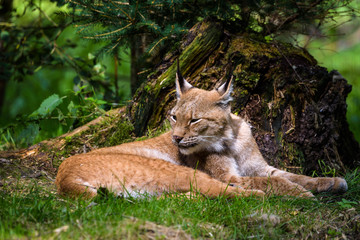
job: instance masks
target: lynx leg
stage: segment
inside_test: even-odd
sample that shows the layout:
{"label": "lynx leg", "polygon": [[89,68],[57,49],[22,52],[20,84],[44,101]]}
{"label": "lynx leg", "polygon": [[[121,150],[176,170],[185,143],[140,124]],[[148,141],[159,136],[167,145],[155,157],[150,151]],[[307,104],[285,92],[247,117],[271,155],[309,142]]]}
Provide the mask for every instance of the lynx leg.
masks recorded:
{"label": "lynx leg", "polygon": [[[297,196],[304,197],[313,197],[312,193],[309,192],[301,186],[288,180],[288,179],[280,177],[258,177],[252,172],[246,169],[244,170],[250,175],[254,175],[256,176],[253,177],[242,177],[238,175],[239,171],[236,164],[236,160],[234,158],[226,157],[216,154],[212,154],[206,157],[206,161],[207,165],[204,166],[204,170],[211,176],[225,183],[232,183],[245,189],[258,189],[263,191],[268,194],[283,195]],[[263,165],[267,166],[265,162],[260,161],[261,162],[257,165],[261,168]],[[241,166],[243,171],[246,165]],[[254,166],[249,169],[254,169]],[[255,169],[260,169],[257,166]]]}
{"label": "lynx leg", "polygon": [[[228,184],[213,178],[207,174],[190,168],[182,167],[177,169],[177,174],[175,178],[173,178],[175,182],[170,182],[170,185],[165,186],[173,191],[180,192],[199,192],[205,196],[207,196],[211,198],[215,198],[222,195],[232,198],[236,196],[241,196],[245,197],[252,196],[263,196],[266,194],[260,190],[256,190],[252,188],[245,189],[241,187],[237,186],[232,186]],[[169,173],[163,173],[167,175]]]}
{"label": "lynx leg", "polygon": [[251,133],[249,126],[245,123],[240,121],[238,117],[232,115],[232,119],[241,123],[238,133],[238,138],[235,143],[234,154],[239,157],[237,160],[241,176],[278,177],[286,178],[292,182],[302,186],[306,189],[315,192],[343,192],[347,191],[347,184],[345,180],[341,178],[312,178],[307,176],[294,174],[283,171],[270,166],[266,162],[263,158]]}
{"label": "lynx leg", "polygon": [[139,196],[143,193],[147,193],[153,195],[158,195],[165,192],[199,192],[204,195],[213,198],[222,195],[230,197],[241,196],[248,196],[252,195],[261,196],[265,195],[264,192],[257,190],[248,190],[237,187],[233,187],[217,180],[202,172],[193,170],[193,169],[173,164],[162,160],[123,154],[111,155],[79,155],[69,158],[60,166],[56,181],[59,193],[69,195],[78,196],[83,194],[88,197],[94,197],[97,193],[97,189],[103,187],[114,193],[126,196]]}
{"label": "lynx leg", "polygon": [[302,197],[308,198],[309,197],[314,197],[314,195],[298,184],[292,182],[285,178],[281,177],[238,177],[234,176],[230,178],[230,182],[240,186],[246,189],[258,189],[263,191],[267,194],[282,195]]}
{"label": "lynx leg", "polygon": [[57,179],[56,183],[57,185],[57,189],[59,194],[65,196],[65,195],[71,197],[78,197],[91,198],[96,196],[97,194],[97,189],[95,186],[91,186],[89,183],[85,182],[78,178],[74,178],[74,176],[70,175],[69,175],[59,180]]}
{"label": "lynx leg", "polygon": [[180,192],[199,192],[204,195],[209,197],[214,198],[218,196],[223,195],[231,198],[237,196],[245,196],[243,197],[252,196],[263,196],[266,194],[260,190],[256,190],[252,188],[245,189],[239,186],[232,186],[217,180],[204,173],[199,171],[195,173],[195,170],[188,168],[189,172],[185,173],[185,177],[180,177],[181,180],[175,183],[174,190]]}
{"label": "lynx leg", "polygon": [[289,179],[290,181],[298,184],[304,187],[305,189],[310,190],[314,192],[346,192],[348,188],[346,181],[344,179],[336,177],[332,178],[326,177],[320,177],[314,178],[302,175],[299,175],[280,170],[272,167],[268,167],[267,171],[266,171],[268,175],[272,177],[273,176],[281,177]]}

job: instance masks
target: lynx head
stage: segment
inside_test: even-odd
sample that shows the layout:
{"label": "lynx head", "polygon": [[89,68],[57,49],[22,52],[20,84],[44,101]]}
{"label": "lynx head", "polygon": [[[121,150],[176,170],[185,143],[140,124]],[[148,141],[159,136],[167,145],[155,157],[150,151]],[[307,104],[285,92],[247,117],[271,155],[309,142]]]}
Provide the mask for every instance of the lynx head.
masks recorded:
{"label": "lynx head", "polygon": [[172,137],[173,143],[178,147],[181,153],[186,155],[196,153],[205,152],[220,152],[224,150],[227,142],[232,140],[233,136],[233,130],[231,126],[231,111],[230,106],[232,86],[232,78],[216,89],[209,91],[204,90],[194,87],[183,78],[178,68],[176,75],[176,85],[177,103],[170,113],[169,119],[173,128]]}

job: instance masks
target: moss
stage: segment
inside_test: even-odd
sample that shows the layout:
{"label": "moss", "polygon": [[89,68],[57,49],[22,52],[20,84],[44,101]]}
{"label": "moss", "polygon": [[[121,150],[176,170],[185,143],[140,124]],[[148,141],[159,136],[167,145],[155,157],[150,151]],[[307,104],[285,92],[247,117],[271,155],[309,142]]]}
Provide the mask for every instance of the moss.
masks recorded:
{"label": "moss", "polygon": [[159,128],[155,129],[148,129],[147,134],[144,136],[136,138],[135,141],[141,141],[152,138],[159,136],[171,130],[171,126],[169,121],[167,119]]}
{"label": "moss", "polygon": [[253,59],[255,55],[256,56],[264,56],[270,58],[276,57],[280,55],[279,51],[273,46],[259,41],[254,41],[251,39],[247,37],[243,36],[238,36],[240,37],[233,38],[231,42],[227,53],[227,57],[225,58],[231,58],[232,53],[240,52],[238,53],[242,55],[247,59]]}
{"label": "moss", "polygon": [[167,113],[163,110],[167,108],[171,102],[171,101],[175,99],[175,94],[176,90],[174,88],[174,90],[167,93],[164,99],[164,100],[158,103],[158,106],[153,113],[153,116],[150,120],[148,126],[148,128],[152,129],[157,127],[158,123],[161,122],[162,119]]}
{"label": "moss", "polygon": [[236,77],[236,80],[234,80],[239,82],[238,85],[248,89],[254,89],[259,81],[261,76],[260,73],[246,72],[248,71],[244,70],[240,72],[239,73],[235,72],[234,73]]}
{"label": "moss", "polygon": [[299,174],[303,174],[304,172],[303,166],[305,162],[305,158],[303,153],[302,151],[297,144],[289,142],[285,139],[286,134],[281,131],[278,131],[276,135],[276,142],[279,143],[280,149],[278,150],[274,160],[271,164],[275,165],[278,168],[286,170],[290,172],[296,173]]}
{"label": "moss", "polygon": [[296,144],[288,142],[283,141],[282,144],[282,156],[283,161],[286,161],[286,165],[285,168],[291,170],[289,171],[297,173],[299,174],[303,174],[304,172],[303,168],[301,167],[305,162],[304,156],[302,152],[297,146]]}
{"label": "moss", "polygon": [[71,142],[72,138],[72,136],[67,136],[63,139],[67,142]]}
{"label": "moss", "polygon": [[111,134],[109,138],[106,142],[105,146],[112,146],[121,144],[125,142],[131,141],[131,140],[133,136],[134,127],[128,119],[123,119],[119,121],[118,121],[115,128],[117,130]]}
{"label": "moss", "polygon": [[295,47],[293,45],[286,43],[280,43],[276,41],[271,41],[273,42],[268,43],[254,39],[250,37],[244,36],[240,36],[233,39],[230,45],[229,49],[228,54],[241,50],[241,53],[249,59],[253,59],[254,57],[259,56],[270,58],[275,58],[287,56],[288,59],[294,56],[304,58],[308,62],[313,65],[317,64],[316,60],[304,49]]}
{"label": "moss", "polygon": [[[190,45],[185,48],[181,54],[179,59],[179,63],[181,71],[184,76],[188,76],[191,74],[192,76],[196,76],[202,71],[199,68],[202,62],[198,62],[204,59],[218,46],[222,33],[219,29],[220,25],[215,23],[203,22],[200,27],[200,32],[191,43]],[[159,77],[156,83],[157,84],[156,88],[159,89],[159,87],[164,88],[168,87],[173,85],[175,80],[175,75],[177,68],[177,64],[173,63],[168,69],[168,70]],[[201,32],[205,32],[207,34],[202,34]],[[198,71],[194,71],[195,68]]]}
{"label": "moss", "polygon": [[116,119],[118,118],[110,118],[95,126],[90,126],[89,130],[85,131],[86,132],[81,133],[80,138],[85,139],[85,142],[91,147],[97,148],[101,147],[105,147],[117,145],[129,141],[133,138],[133,134],[134,128],[131,122],[126,118]]}
{"label": "moss", "polygon": [[65,142],[59,149],[52,149],[54,162],[60,162],[54,165],[59,165],[63,159],[70,156],[75,154],[87,152],[98,148],[117,145],[122,143],[127,142],[134,140],[134,128],[130,121],[125,118],[121,118],[120,120],[116,117],[110,117],[98,124],[89,126],[89,129],[78,134],[74,135],[70,137],[68,136],[64,138]]}
{"label": "moss", "polygon": [[[86,143],[85,137],[83,134],[79,134],[71,137],[71,140],[65,142],[64,146],[62,148],[61,154],[56,157],[65,157],[65,158],[71,155],[73,155],[78,153],[82,150],[79,149],[83,149],[84,143],[85,141]],[[85,131],[84,134],[88,132],[89,131]]]}

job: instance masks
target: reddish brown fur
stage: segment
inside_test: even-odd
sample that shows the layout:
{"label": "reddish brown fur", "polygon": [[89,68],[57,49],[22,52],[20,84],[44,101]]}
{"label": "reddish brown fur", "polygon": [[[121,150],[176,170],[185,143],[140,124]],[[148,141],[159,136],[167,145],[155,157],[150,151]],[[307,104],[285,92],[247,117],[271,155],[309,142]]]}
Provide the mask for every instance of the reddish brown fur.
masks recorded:
{"label": "reddish brown fur", "polygon": [[338,192],[346,191],[347,187],[345,180],[338,178],[313,178],[301,175],[292,174],[269,166],[263,158],[252,135],[247,123],[230,112],[231,90],[231,81],[226,83],[216,90],[208,91],[194,88],[178,75],[176,81],[178,101],[170,115],[170,120],[173,130],[158,137],[143,141],[124,144],[112,147],[99,149],[89,153],[74,156],[67,159],[60,165],[56,181],[58,192],[62,194],[95,196],[99,187],[104,187],[118,194],[136,196],[141,193],[160,194],[164,192],[192,192],[197,191],[209,197],[214,197],[224,194],[230,197],[239,195],[246,196],[252,195],[263,196],[264,192],[272,194],[310,197],[314,196],[308,190],[317,192],[328,191]]}
{"label": "reddish brown fur", "polygon": [[[164,192],[194,192],[198,191],[203,194],[210,197],[215,197],[223,194],[230,197],[238,195],[247,196],[254,195],[261,196],[265,194],[260,191],[252,191],[230,186],[215,179],[206,174],[187,167],[174,165],[162,160],[149,158],[126,154],[108,153],[104,154],[98,151],[95,153],[91,153],[78,155],[65,160],[60,167],[56,181],[59,193],[63,194],[91,196],[95,196],[97,192],[92,190],[89,186],[93,186],[95,190],[101,187],[104,187],[116,193],[124,193],[125,191],[155,194],[160,194]],[[80,178],[82,182],[78,181]]]}

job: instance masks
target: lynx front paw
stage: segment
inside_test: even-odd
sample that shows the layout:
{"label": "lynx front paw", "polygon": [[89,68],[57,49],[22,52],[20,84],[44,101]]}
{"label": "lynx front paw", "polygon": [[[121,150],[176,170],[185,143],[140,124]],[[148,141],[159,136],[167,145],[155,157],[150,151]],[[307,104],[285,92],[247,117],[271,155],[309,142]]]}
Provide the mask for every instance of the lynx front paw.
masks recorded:
{"label": "lynx front paw", "polygon": [[309,191],[300,185],[292,182],[287,179],[279,177],[273,177],[271,182],[272,186],[267,193],[277,195],[292,196],[304,198],[314,198],[314,195]]}
{"label": "lynx front paw", "polygon": [[248,197],[252,196],[259,197],[263,197],[265,196],[265,192],[255,189],[244,189],[243,187],[233,184],[229,184],[229,186],[226,190],[225,194],[231,197],[239,196],[244,197]]}
{"label": "lynx front paw", "polygon": [[318,192],[332,192],[337,193],[346,192],[348,188],[347,183],[344,179],[336,177],[334,178],[322,178],[318,177],[320,178],[315,178],[316,182],[316,189],[314,189]]}
{"label": "lynx front paw", "polygon": [[264,192],[260,190],[257,190],[253,189],[251,190],[243,190],[240,192],[240,196],[247,197],[253,196],[256,197],[264,197],[266,195],[265,192]]}

